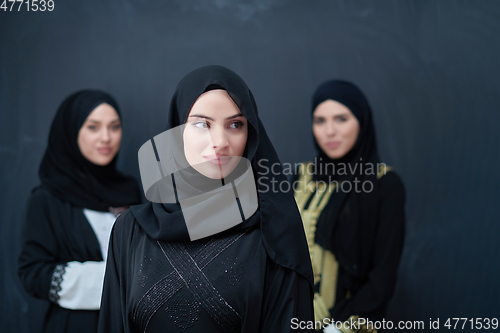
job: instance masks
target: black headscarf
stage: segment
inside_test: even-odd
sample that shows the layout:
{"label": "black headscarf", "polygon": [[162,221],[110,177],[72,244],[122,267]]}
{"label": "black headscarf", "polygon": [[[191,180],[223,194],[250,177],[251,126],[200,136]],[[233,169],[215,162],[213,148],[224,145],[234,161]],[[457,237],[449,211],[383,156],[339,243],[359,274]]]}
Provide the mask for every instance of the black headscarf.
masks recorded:
{"label": "black headscarf", "polygon": [[[261,229],[265,247],[270,258],[278,264],[296,271],[307,278],[312,286],[312,271],[304,232],[299,212],[291,192],[272,191],[271,179],[279,183],[287,181],[282,172],[278,174],[267,174],[272,164],[281,165],[272,144],[269,139],[258,116],[256,103],[251,92],[245,83],[237,74],[222,66],[206,66],[195,70],[184,77],[179,83],[171,101],[167,129],[171,129],[186,123],[191,108],[200,95],[211,89],[223,89],[228,93],[248,121],[248,138],[244,156],[251,162],[258,192],[258,199],[259,207],[255,213],[233,229],[242,230],[257,226]],[[145,205],[132,207],[131,212],[141,226],[151,238],[169,241],[189,241],[188,231],[179,204],[149,203]]]}
{"label": "black headscarf", "polygon": [[[366,98],[359,88],[349,82],[338,80],[331,80],[320,85],[313,96],[312,105],[312,113],[318,105],[327,100],[334,100],[346,106],[354,115],[359,123],[359,132],[357,140],[353,148],[344,156],[338,159],[330,159],[315,141],[319,156],[315,160],[317,170],[323,170],[322,174],[315,173],[313,180],[351,182],[352,188],[349,192],[338,191],[333,193],[331,199],[323,210],[318,221],[315,242],[334,253],[339,263],[354,275],[364,275],[368,269],[370,257],[361,254],[364,250],[369,249],[373,246],[374,235],[377,225],[377,213],[379,190],[376,174],[379,161],[377,151],[375,133],[370,106]],[[372,191],[366,192],[362,190],[357,192],[354,187],[354,181],[359,181],[358,188],[366,181],[370,181],[373,186]],[[347,165],[347,175],[339,175],[338,172],[343,165]],[[327,169],[327,164],[335,164],[335,174],[331,167]],[[370,165],[373,171],[368,173]],[[372,188],[367,185],[366,189]],[[343,187],[348,189],[348,185]]]}
{"label": "black headscarf", "polygon": [[100,166],[92,163],[83,156],[78,146],[78,134],[82,126],[89,115],[100,104],[106,103],[113,107],[120,117],[119,108],[115,100],[109,95],[103,92],[94,90],[82,90],[67,97],[60,106],[52,123],[47,148],[39,169],[39,176],[44,187],[61,199],[79,207],[100,211],[109,211],[110,207],[122,207],[140,203],[140,193],[136,182],[133,178],[124,176],[116,170],[117,155],[107,166]]}

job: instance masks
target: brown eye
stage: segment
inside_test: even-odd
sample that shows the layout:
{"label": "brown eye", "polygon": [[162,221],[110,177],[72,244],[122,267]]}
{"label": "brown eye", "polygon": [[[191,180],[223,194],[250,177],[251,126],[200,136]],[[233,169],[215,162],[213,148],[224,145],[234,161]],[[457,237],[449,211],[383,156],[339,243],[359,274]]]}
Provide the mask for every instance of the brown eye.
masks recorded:
{"label": "brown eye", "polygon": [[92,131],[95,131],[99,128],[95,125],[90,125],[86,127],[88,128],[88,129]]}
{"label": "brown eye", "polygon": [[244,124],[244,123],[240,121],[236,121],[238,122],[231,123],[229,127],[234,129],[238,129],[242,127]]}
{"label": "brown eye", "polygon": [[324,119],[322,118],[314,118],[313,120],[313,124],[320,124],[324,123]]}

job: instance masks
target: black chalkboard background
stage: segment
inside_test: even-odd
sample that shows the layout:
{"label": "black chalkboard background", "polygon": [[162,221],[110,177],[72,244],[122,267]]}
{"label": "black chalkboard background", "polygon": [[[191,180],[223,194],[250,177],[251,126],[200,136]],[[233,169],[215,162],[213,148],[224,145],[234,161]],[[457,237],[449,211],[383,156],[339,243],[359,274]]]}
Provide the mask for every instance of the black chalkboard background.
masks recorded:
{"label": "black chalkboard background", "polygon": [[0,134],[1,290],[0,331],[5,332],[37,332],[44,303],[27,296],[17,278],[16,263],[20,248],[19,235],[29,190],[38,183],[37,170],[46,146],[50,124],[59,104],[69,94],[81,88],[100,88],[113,94],[121,105],[124,121],[124,137],[119,163],[121,169],[139,179],[137,150],[149,138],[163,131],[170,98],[178,82],[186,73],[202,65],[219,64],[231,68],[243,77],[254,93],[262,120],[283,162],[298,162],[314,157],[310,126],[310,98],[316,86],[328,78],[343,78],[357,83],[367,95],[373,107],[380,154],[383,160],[397,170],[404,180],[407,192],[407,237],[396,289],[389,311],[389,320],[424,320],[427,332],[429,319],[439,319],[442,332],[447,317],[500,317],[500,244],[500,175],[500,1],[404,0],[383,1],[313,0],[181,0],[163,1],[102,0],[68,1],[56,0],[53,12],[18,11],[17,3],[12,12],[0,10]]}

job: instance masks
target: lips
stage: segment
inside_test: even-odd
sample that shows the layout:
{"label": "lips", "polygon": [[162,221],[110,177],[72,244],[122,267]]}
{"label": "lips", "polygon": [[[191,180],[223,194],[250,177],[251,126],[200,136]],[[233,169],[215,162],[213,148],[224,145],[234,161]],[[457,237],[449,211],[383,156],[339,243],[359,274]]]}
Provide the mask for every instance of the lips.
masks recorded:
{"label": "lips", "polygon": [[340,146],[341,142],[337,141],[333,141],[331,142],[327,142],[326,145],[328,148],[333,149],[338,148]]}
{"label": "lips", "polygon": [[232,158],[232,156],[222,155],[209,155],[203,157],[210,163],[214,165],[225,165],[229,163]]}
{"label": "lips", "polygon": [[97,148],[97,150],[100,154],[104,155],[108,155],[112,153],[112,151],[113,151],[111,147],[104,147],[100,148]]}

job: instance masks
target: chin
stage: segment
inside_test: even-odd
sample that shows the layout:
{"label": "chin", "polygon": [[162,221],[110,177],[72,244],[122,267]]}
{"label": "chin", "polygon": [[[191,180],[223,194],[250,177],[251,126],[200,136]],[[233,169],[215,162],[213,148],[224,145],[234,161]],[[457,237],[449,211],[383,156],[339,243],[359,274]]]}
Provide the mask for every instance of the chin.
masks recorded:
{"label": "chin", "polygon": [[212,179],[221,179],[220,171],[218,167],[209,166],[202,163],[193,167],[197,172],[206,177]]}
{"label": "chin", "polygon": [[200,173],[201,174],[206,177],[212,179],[221,179],[221,177],[220,172],[203,172],[199,171]]}
{"label": "chin", "polygon": [[96,159],[90,162],[99,166],[105,166],[109,164],[110,164],[114,157],[112,158],[105,158]]}
{"label": "chin", "polygon": [[326,153],[327,156],[331,159],[336,160],[334,159],[339,159],[346,155],[345,153],[340,153],[334,152],[336,153]]}
{"label": "chin", "polygon": [[227,177],[235,168],[235,166],[227,167],[222,167],[222,178],[221,175],[221,171],[219,167],[217,165],[214,169],[213,165],[208,167],[202,168],[195,168],[199,173],[208,178],[213,179],[221,179]]}

